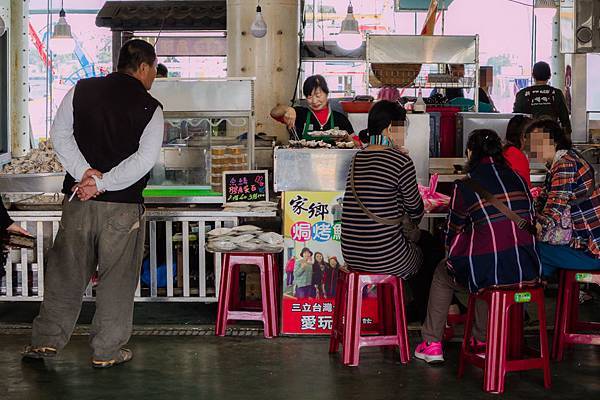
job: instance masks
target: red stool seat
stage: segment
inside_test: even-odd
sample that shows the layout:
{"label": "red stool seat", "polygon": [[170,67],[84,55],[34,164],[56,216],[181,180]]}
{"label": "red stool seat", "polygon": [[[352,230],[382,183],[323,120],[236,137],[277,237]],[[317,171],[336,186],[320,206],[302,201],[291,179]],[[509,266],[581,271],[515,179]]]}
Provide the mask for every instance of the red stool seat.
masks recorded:
{"label": "red stool seat", "polygon": [[[505,373],[513,371],[520,371],[534,369],[542,369],[544,374],[544,388],[550,388],[551,382],[543,288],[539,286],[525,286],[521,287],[495,288],[487,289],[478,294],[469,294],[468,309],[463,343],[461,347],[458,376],[463,376],[465,363],[470,363],[484,370],[484,379],[483,390],[492,393],[503,393],[504,389]],[[524,347],[523,322],[523,303],[536,302],[539,322],[540,352],[535,351]],[[479,352],[470,346],[475,312],[475,304],[476,300],[485,301],[488,305],[487,336],[485,353]],[[530,353],[532,358],[525,358],[524,353]]]}
{"label": "red stool seat", "polygon": [[[223,253],[218,305],[218,311],[215,332],[216,336],[225,336],[229,320],[252,320],[263,321],[265,338],[271,338],[277,336],[278,303],[277,299],[278,273],[275,255],[270,253]],[[232,306],[240,302],[236,301],[239,295],[237,281],[239,277],[239,265],[257,265],[260,271],[262,309],[258,311],[245,311],[232,310]]]}
{"label": "red stool seat", "polygon": [[[579,321],[578,309],[579,303],[579,284],[584,283],[591,283],[600,284],[600,271],[585,271],[561,270],[560,275],[559,292],[557,301],[552,357],[556,360],[562,360],[565,348],[571,344],[577,344],[600,345],[600,322],[587,322]],[[593,331],[593,333],[577,333],[577,331]]]}
{"label": "red stool seat", "polygon": [[[404,300],[404,290],[402,280],[396,276],[340,271],[336,293],[333,327],[330,339],[330,353],[337,353],[339,345],[343,346],[342,356],[344,365],[359,366],[360,347],[377,346],[398,346],[400,353],[400,360],[404,365],[410,360]],[[366,336],[361,334],[361,314],[363,289],[369,285],[379,285],[377,289],[379,316],[382,334]]]}

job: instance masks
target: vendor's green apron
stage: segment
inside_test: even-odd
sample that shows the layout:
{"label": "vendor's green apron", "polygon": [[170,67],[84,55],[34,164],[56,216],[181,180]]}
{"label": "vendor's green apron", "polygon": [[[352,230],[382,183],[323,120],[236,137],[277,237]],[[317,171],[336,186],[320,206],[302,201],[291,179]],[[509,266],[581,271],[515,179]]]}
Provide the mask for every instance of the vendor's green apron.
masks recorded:
{"label": "vendor's green apron", "polygon": [[[309,110],[307,114],[306,120],[304,126],[302,135],[302,139],[309,140],[322,140],[327,143],[334,143],[335,141],[330,138],[320,138],[309,135],[309,132],[313,132],[313,126],[310,122],[310,116],[313,112]],[[335,127],[334,117],[333,110],[330,110],[330,118],[329,116],[330,124],[330,129],[334,129]],[[318,122],[318,118],[314,117],[316,118]]]}

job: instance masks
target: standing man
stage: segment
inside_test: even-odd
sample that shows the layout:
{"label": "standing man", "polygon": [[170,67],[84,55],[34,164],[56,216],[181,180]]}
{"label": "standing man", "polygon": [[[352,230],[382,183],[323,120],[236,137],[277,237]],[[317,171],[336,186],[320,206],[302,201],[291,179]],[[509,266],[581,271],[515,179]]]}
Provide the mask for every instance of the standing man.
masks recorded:
{"label": "standing man", "polygon": [[571,132],[571,125],[569,117],[569,112],[562,91],[549,85],[548,82],[551,77],[551,70],[549,65],[545,62],[538,62],[533,66],[532,76],[535,82],[533,85],[523,89],[517,93],[513,109],[513,112],[518,113],[531,114],[534,119],[545,117],[560,123],[569,136]]}
{"label": "standing man", "polygon": [[[34,319],[31,345],[26,347],[23,353],[23,358],[45,358],[55,356],[69,341],[80,312],[82,297],[93,273],[98,269],[99,282],[96,288],[96,311],[93,319],[90,340],[93,351],[92,366],[104,368],[129,361],[133,356],[131,350],[121,348],[129,341],[132,328],[134,294],[138,283],[144,243],[145,222],[142,192],[147,182],[147,175],[159,157],[163,134],[163,115],[160,103],[148,93],[157,74],[157,60],[154,47],[143,40],[129,40],[120,50],[117,71],[105,77],[80,80],[74,88],[66,95],[59,108],[51,130],[51,137],[56,151],[67,172],[63,187],[65,197],[59,231],[49,254],[45,277],[45,292],[39,315]],[[78,196],[71,201],[66,200],[74,190]]]}

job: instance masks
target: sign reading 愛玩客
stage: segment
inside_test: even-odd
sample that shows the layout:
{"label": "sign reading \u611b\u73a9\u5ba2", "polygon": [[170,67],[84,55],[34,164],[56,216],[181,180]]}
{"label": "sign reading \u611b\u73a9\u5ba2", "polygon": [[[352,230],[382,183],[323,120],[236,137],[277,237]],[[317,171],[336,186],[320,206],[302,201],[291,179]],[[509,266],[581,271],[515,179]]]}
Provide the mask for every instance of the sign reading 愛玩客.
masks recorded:
{"label": "sign reading \u611b\u73a9\u5ba2", "polygon": [[269,201],[268,184],[268,171],[264,170],[253,170],[251,171],[239,171],[223,172],[223,191],[226,203],[231,202],[238,202],[243,201],[248,202]]}
{"label": "sign reading \u611b\u73a9\u5ba2", "polygon": [[[335,304],[335,296],[340,267],[344,265],[341,249],[341,225],[343,192],[285,192],[283,201],[284,211],[285,263],[283,281],[282,312],[282,334],[331,334]],[[376,323],[376,299],[372,290],[363,299],[363,327],[368,328]]]}

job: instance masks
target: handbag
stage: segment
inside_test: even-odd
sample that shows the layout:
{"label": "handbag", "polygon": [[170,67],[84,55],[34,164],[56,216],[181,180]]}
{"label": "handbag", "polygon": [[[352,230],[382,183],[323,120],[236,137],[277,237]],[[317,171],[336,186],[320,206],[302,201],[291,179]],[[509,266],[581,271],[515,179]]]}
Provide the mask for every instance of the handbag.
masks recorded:
{"label": "handbag", "polygon": [[[538,239],[539,241],[548,243],[552,245],[566,245],[570,244],[573,234],[573,229],[571,213],[571,208],[574,206],[578,206],[592,196],[596,188],[595,173],[593,166],[588,163],[589,167],[591,168],[593,179],[592,185],[587,191],[585,196],[581,197],[569,202],[569,203],[561,215],[559,223],[555,224],[538,235]],[[576,152],[582,159],[584,158],[580,154]]]}
{"label": "handbag", "polygon": [[413,242],[418,242],[420,238],[420,230],[418,226],[412,222],[409,216],[405,214],[397,218],[392,219],[379,217],[369,210],[359,198],[355,188],[354,171],[355,173],[355,161],[356,157],[354,157],[351,164],[350,181],[352,194],[361,209],[371,220],[384,225],[402,225],[401,227],[403,235],[409,240]]}
{"label": "handbag", "polygon": [[468,178],[463,180],[464,184],[499,210],[499,211],[516,224],[519,229],[526,231],[534,235],[536,234],[536,228],[528,221],[519,216],[518,214],[513,211],[489,192],[482,187],[479,183],[470,178]]}
{"label": "handbag", "polygon": [[423,200],[424,204],[424,208],[426,212],[442,212],[447,211],[450,201],[450,197],[446,195],[436,192],[439,175],[436,173],[430,177],[429,187],[418,185],[419,191]]}

